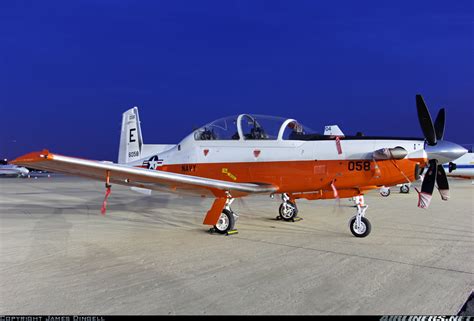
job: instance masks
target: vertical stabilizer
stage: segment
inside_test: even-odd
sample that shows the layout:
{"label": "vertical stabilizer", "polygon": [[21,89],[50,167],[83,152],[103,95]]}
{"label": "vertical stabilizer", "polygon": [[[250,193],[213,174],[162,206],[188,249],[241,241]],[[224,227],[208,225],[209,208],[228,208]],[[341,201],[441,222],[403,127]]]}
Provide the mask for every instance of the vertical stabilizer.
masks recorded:
{"label": "vertical stabilizer", "polygon": [[138,107],[134,107],[123,113],[120,143],[119,151],[118,162],[123,164],[133,162],[139,160],[141,156],[143,141],[138,110]]}

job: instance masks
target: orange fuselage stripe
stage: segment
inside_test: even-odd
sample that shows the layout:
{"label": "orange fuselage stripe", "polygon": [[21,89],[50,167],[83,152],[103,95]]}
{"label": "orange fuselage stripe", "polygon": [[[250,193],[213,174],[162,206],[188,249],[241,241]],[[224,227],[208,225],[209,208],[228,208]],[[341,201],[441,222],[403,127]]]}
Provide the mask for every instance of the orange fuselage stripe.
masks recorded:
{"label": "orange fuselage stripe", "polygon": [[375,162],[370,160],[336,160],[261,162],[235,163],[211,163],[166,165],[156,168],[160,170],[233,182],[254,182],[271,184],[278,187],[278,192],[284,192],[288,193],[313,191],[323,189],[330,189],[332,180],[338,189],[351,189],[355,188],[364,189],[374,188],[378,186],[390,186],[407,182],[406,176],[411,182],[415,180],[415,168],[417,163],[423,167],[425,163],[424,159],[405,159],[396,161],[396,167],[393,160],[379,161]]}

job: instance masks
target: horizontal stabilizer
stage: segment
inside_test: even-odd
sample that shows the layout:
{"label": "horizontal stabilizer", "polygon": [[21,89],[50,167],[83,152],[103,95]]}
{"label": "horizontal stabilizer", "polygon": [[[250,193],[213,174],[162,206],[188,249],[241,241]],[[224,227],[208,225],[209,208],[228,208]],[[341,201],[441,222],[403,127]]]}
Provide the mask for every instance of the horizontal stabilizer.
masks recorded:
{"label": "horizontal stabilizer", "polygon": [[325,126],[325,128],[324,135],[329,136],[345,136],[341,129],[336,125],[328,125],[330,126]]}

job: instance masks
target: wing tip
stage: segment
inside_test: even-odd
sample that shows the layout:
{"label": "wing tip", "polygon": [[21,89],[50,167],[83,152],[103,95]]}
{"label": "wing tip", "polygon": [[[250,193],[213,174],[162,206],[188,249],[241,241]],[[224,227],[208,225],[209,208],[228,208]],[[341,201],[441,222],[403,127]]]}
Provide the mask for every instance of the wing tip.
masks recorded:
{"label": "wing tip", "polygon": [[43,151],[38,151],[29,153],[21,156],[17,158],[10,162],[11,164],[16,165],[20,165],[42,161],[46,159],[52,159],[52,154],[46,149],[41,150]]}

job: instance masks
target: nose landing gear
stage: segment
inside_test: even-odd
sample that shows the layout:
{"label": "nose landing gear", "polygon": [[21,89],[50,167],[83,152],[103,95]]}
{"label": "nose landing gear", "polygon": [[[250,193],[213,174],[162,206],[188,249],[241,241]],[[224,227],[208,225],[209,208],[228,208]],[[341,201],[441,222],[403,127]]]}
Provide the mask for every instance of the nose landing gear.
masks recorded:
{"label": "nose landing gear", "polygon": [[362,238],[368,236],[371,231],[371,224],[369,220],[365,217],[365,213],[369,205],[365,205],[363,196],[355,197],[357,204],[357,214],[350,219],[349,223],[349,227],[352,234],[356,237]]}

